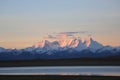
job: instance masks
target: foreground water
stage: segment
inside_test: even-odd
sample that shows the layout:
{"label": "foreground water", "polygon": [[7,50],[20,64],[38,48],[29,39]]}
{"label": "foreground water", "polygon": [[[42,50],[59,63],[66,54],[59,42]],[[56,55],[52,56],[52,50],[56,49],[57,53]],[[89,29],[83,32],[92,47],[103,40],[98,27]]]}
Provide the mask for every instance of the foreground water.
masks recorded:
{"label": "foreground water", "polygon": [[120,66],[41,66],[43,67],[39,66],[41,67],[0,67],[0,75],[98,75],[113,76],[120,76]]}

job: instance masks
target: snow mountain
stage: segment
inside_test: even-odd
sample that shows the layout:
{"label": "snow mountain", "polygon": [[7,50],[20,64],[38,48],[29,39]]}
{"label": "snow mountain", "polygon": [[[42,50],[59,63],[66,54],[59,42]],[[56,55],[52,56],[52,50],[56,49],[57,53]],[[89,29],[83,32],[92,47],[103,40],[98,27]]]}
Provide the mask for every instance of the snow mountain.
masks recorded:
{"label": "snow mountain", "polygon": [[103,45],[95,41],[90,37],[89,37],[85,39],[76,38],[66,39],[57,40],[52,42],[51,42],[47,40],[43,40],[38,43],[37,42],[34,46],[33,44],[33,48],[39,48],[47,50],[57,50],[55,49],[59,50],[61,48],[71,48],[78,51],[81,51],[85,49],[89,49],[94,52],[99,49],[103,47]]}
{"label": "snow mountain", "polygon": [[120,47],[103,46],[103,45],[98,42],[94,40],[90,37],[86,37],[88,38],[76,38],[62,39],[54,40],[56,41],[43,40],[33,45],[33,46],[22,49],[8,49],[0,48],[0,60],[20,60],[37,59],[54,59],[69,58],[73,58],[90,57],[103,57],[116,56],[120,56]]}

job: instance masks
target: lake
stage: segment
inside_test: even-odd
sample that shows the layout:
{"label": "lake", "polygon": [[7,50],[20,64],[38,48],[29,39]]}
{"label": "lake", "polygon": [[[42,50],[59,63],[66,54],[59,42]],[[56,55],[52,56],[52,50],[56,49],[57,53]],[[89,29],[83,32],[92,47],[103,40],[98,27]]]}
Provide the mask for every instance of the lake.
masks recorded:
{"label": "lake", "polygon": [[120,66],[37,66],[37,67],[35,66],[33,67],[0,67],[0,75],[97,75],[112,76],[120,76]]}

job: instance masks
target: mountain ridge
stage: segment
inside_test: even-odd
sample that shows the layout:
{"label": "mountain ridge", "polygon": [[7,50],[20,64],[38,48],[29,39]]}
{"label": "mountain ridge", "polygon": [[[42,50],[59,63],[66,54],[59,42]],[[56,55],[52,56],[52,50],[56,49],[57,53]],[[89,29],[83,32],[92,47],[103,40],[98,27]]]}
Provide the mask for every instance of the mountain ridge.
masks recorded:
{"label": "mountain ridge", "polygon": [[71,58],[72,58],[91,57],[89,58],[94,57],[101,57],[116,56],[120,56],[120,47],[103,46],[103,45],[98,42],[94,40],[90,37],[85,38],[87,39],[79,38],[62,39],[53,41],[50,42],[49,40],[43,40],[39,42],[38,43],[33,45],[33,46],[22,49],[5,49],[1,47],[0,50],[0,60],[9,60],[13,59],[14,60],[31,59],[54,59]]}

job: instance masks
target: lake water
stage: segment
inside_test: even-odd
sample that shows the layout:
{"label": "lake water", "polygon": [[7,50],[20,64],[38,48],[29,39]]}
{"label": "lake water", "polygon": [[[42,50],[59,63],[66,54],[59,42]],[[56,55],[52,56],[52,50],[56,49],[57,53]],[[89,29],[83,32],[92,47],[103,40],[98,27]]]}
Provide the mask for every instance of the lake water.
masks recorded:
{"label": "lake water", "polygon": [[22,75],[20,74],[25,75],[98,75],[113,76],[120,76],[120,66],[41,66],[43,67],[39,66],[41,67],[0,67],[0,75]]}

